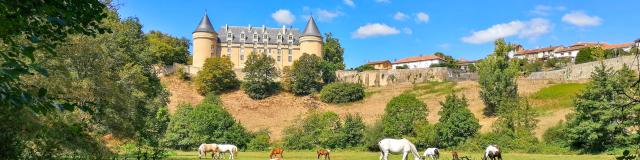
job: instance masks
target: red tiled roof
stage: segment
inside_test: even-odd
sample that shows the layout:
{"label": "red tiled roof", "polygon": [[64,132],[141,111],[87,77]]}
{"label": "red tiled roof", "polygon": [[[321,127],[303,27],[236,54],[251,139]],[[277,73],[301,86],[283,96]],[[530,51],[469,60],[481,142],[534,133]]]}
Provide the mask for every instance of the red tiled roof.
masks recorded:
{"label": "red tiled roof", "polygon": [[383,60],[381,61],[372,61],[367,63],[367,64],[372,65],[386,63],[390,63],[390,61],[388,60]]}
{"label": "red tiled roof", "polygon": [[550,46],[552,47],[538,48],[539,49],[522,50],[517,52],[516,55],[528,54],[532,54],[542,52],[552,51],[558,48],[563,47],[561,46]]}
{"label": "red tiled roof", "polygon": [[440,60],[443,58],[433,55],[426,55],[424,56],[420,56],[410,57],[404,58],[394,62],[393,64],[406,63],[412,62],[425,61],[432,60],[436,60],[436,59]]}
{"label": "red tiled roof", "polygon": [[633,46],[634,43],[629,42],[629,43],[614,44],[608,45],[610,44],[605,44],[603,45],[603,49],[611,49],[620,48],[629,47]]}

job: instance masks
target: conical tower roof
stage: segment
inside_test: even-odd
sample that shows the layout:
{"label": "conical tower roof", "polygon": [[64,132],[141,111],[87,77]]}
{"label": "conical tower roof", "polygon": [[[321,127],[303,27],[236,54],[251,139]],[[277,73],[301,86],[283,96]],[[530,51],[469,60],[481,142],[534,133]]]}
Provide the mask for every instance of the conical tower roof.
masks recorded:
{"label": "conical tower roof", "polygon": [[197,27],[194,32],[206,32],[215,33],[215,31],[210,21],[206,12],[205,13],[205,14],[201,20],[198,26]]}
{"label": "conical tower roof", "polygon": [[313,16],[310,16],[310,17],[303,33],[303,36],[314,36],[321,37],[321,34],[314,20]]}

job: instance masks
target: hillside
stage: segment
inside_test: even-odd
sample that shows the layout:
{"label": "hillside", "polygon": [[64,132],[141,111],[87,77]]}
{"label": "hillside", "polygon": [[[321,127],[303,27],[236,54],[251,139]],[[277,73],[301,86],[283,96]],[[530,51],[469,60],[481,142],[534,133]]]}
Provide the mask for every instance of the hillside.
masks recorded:
{"label": "hillside", "polygon": [[[225,107],[234,117],[250,130],[254,131],[262,129],[269,129],[274,140],[282,139],[282,130],[311,109],[336,112],[340,115],[345,115],[349,113],[356,113],[362,115],[366,123],[371,124],[381,117],[387,102],[392,98],[406,91],[416,93],[427,104],[429,112],[428,119],[431,123],[436,123],[439,118],[437,114],[441,107],[439,103],[449,93],[455,92],[467,97],[469,101],[469,108],[479,120],[482,127],[480,132],[487,132],[491,130],[491,125],[495,120],[495,118],[486,117],[482,115],[483,104],[479,97],[479,86],[477,82],[471,81],[464,81],[460,82],[432,82],[415,85],[409,84],[402,84],[371,88],[367,89],[368,95],[363,101],[347,104],[326,104],[311,96],[299,97],[283,92],[263,100],[252,100],[240,90],[220,95]],[[198,104],[203,97],[197,94],[192,84],[179,80],[174,77],[162,77],[161,80],[171,93],[170,111],[174,111],[178,103],[187,103]],[[564,107],[545,109],[545,114],[541,114],[539,126],[535,131],[537,136],[541,136],[544,130],[554,125],[559,121],[564,119],[565,115],[571,112],[570,108]],[[518,80],[519,95],[527,97],[551,85],[549,81],[539,80]],[[534,107],[543,104],[553,103],[548,99],[536,99],[531,101]]]}

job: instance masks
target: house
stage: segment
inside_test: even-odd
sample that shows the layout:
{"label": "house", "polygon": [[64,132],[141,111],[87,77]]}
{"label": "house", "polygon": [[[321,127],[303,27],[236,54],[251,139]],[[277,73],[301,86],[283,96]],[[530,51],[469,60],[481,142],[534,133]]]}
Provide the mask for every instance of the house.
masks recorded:
{"label": "house", "polygon": [[402,66],[406,66],[410,69],[419,68],[429,68],[431,65],[436,64],[442,63],[442,58],[438,56],[433,55],[429,55],[421,56],[423,55],[419,56],[411,57],[404,58],[394,62],[392,65],[393,69],[397,69],[397,68]]}
{"label": "house", "polygon": [[589,47],[601,46],[607,43],[595,42],[579,42],[575,44],[565,48],[559,50],[553,54],[553,57],[556,58],[568,58],[572,59],[573,62],[577,56],[577,55],[580,50],[581,49]]}
{"label": "house", "polygon": [[630,52],[634,45],[633,41],[628,43],[614,44],[605,44],[601,47],[606,50],[613,49],[620,49],[626,52]]}
{"label": "house", "polygon": [[555,53],[563,48],[563,46],[551,46],[549,47],[541,48],[525,50],[524,49],[516,52],[513,56],[515,58],[522,59],[526,59],[530,61],[543,60],[553,56]]}
{"label": "house", "polygon": [[390,61],[388,60],[384,60],[382,61],[378,61],[368,62],[367,65],[369,65],[373,67],[375,68],[373,69],[380,70],[385,70],[392,69],[392,65]]}
{"label": "house", "polygon": [[479,61],[477,60],[467,60],[463,58],[460,58],[458,61],[458,65],[459,65],[461,70],[465,71],[469,71],[469,66],[474,65],[475,67],[475,64]]}

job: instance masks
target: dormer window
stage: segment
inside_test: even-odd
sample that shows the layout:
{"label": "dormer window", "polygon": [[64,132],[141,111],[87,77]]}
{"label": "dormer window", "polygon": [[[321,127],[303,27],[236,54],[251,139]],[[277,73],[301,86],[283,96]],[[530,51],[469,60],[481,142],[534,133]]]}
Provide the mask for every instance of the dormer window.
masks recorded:
{"label": "dormer window", "polygon": [[253,37],[253,41],[258,41],[258,34],[255,34],[254,32]]}
{"label": "dormer window", "polygon": [[280,35],[277,35],[277,40],[278,42],[282,42],[282,35],[278,34]]}
{"label": "dormer window", "polygon": [[242,32],[240,36],[241,40],[245,40],[245,34],[243,33]]}
{"label": "dormer window", "polygon": [[289,35],[288,38],[289,41],[293,41],[293,35]]}
{"label": "dormer window", "polygon": [[232,39],[233,36],[232,33],[227,33],[227,37],[228,39]]}
{"label": "dormer window", "polygon": [[263,40],[266,40],[264,41],[268,40],[268,35],[266,34],[263,35]]}

